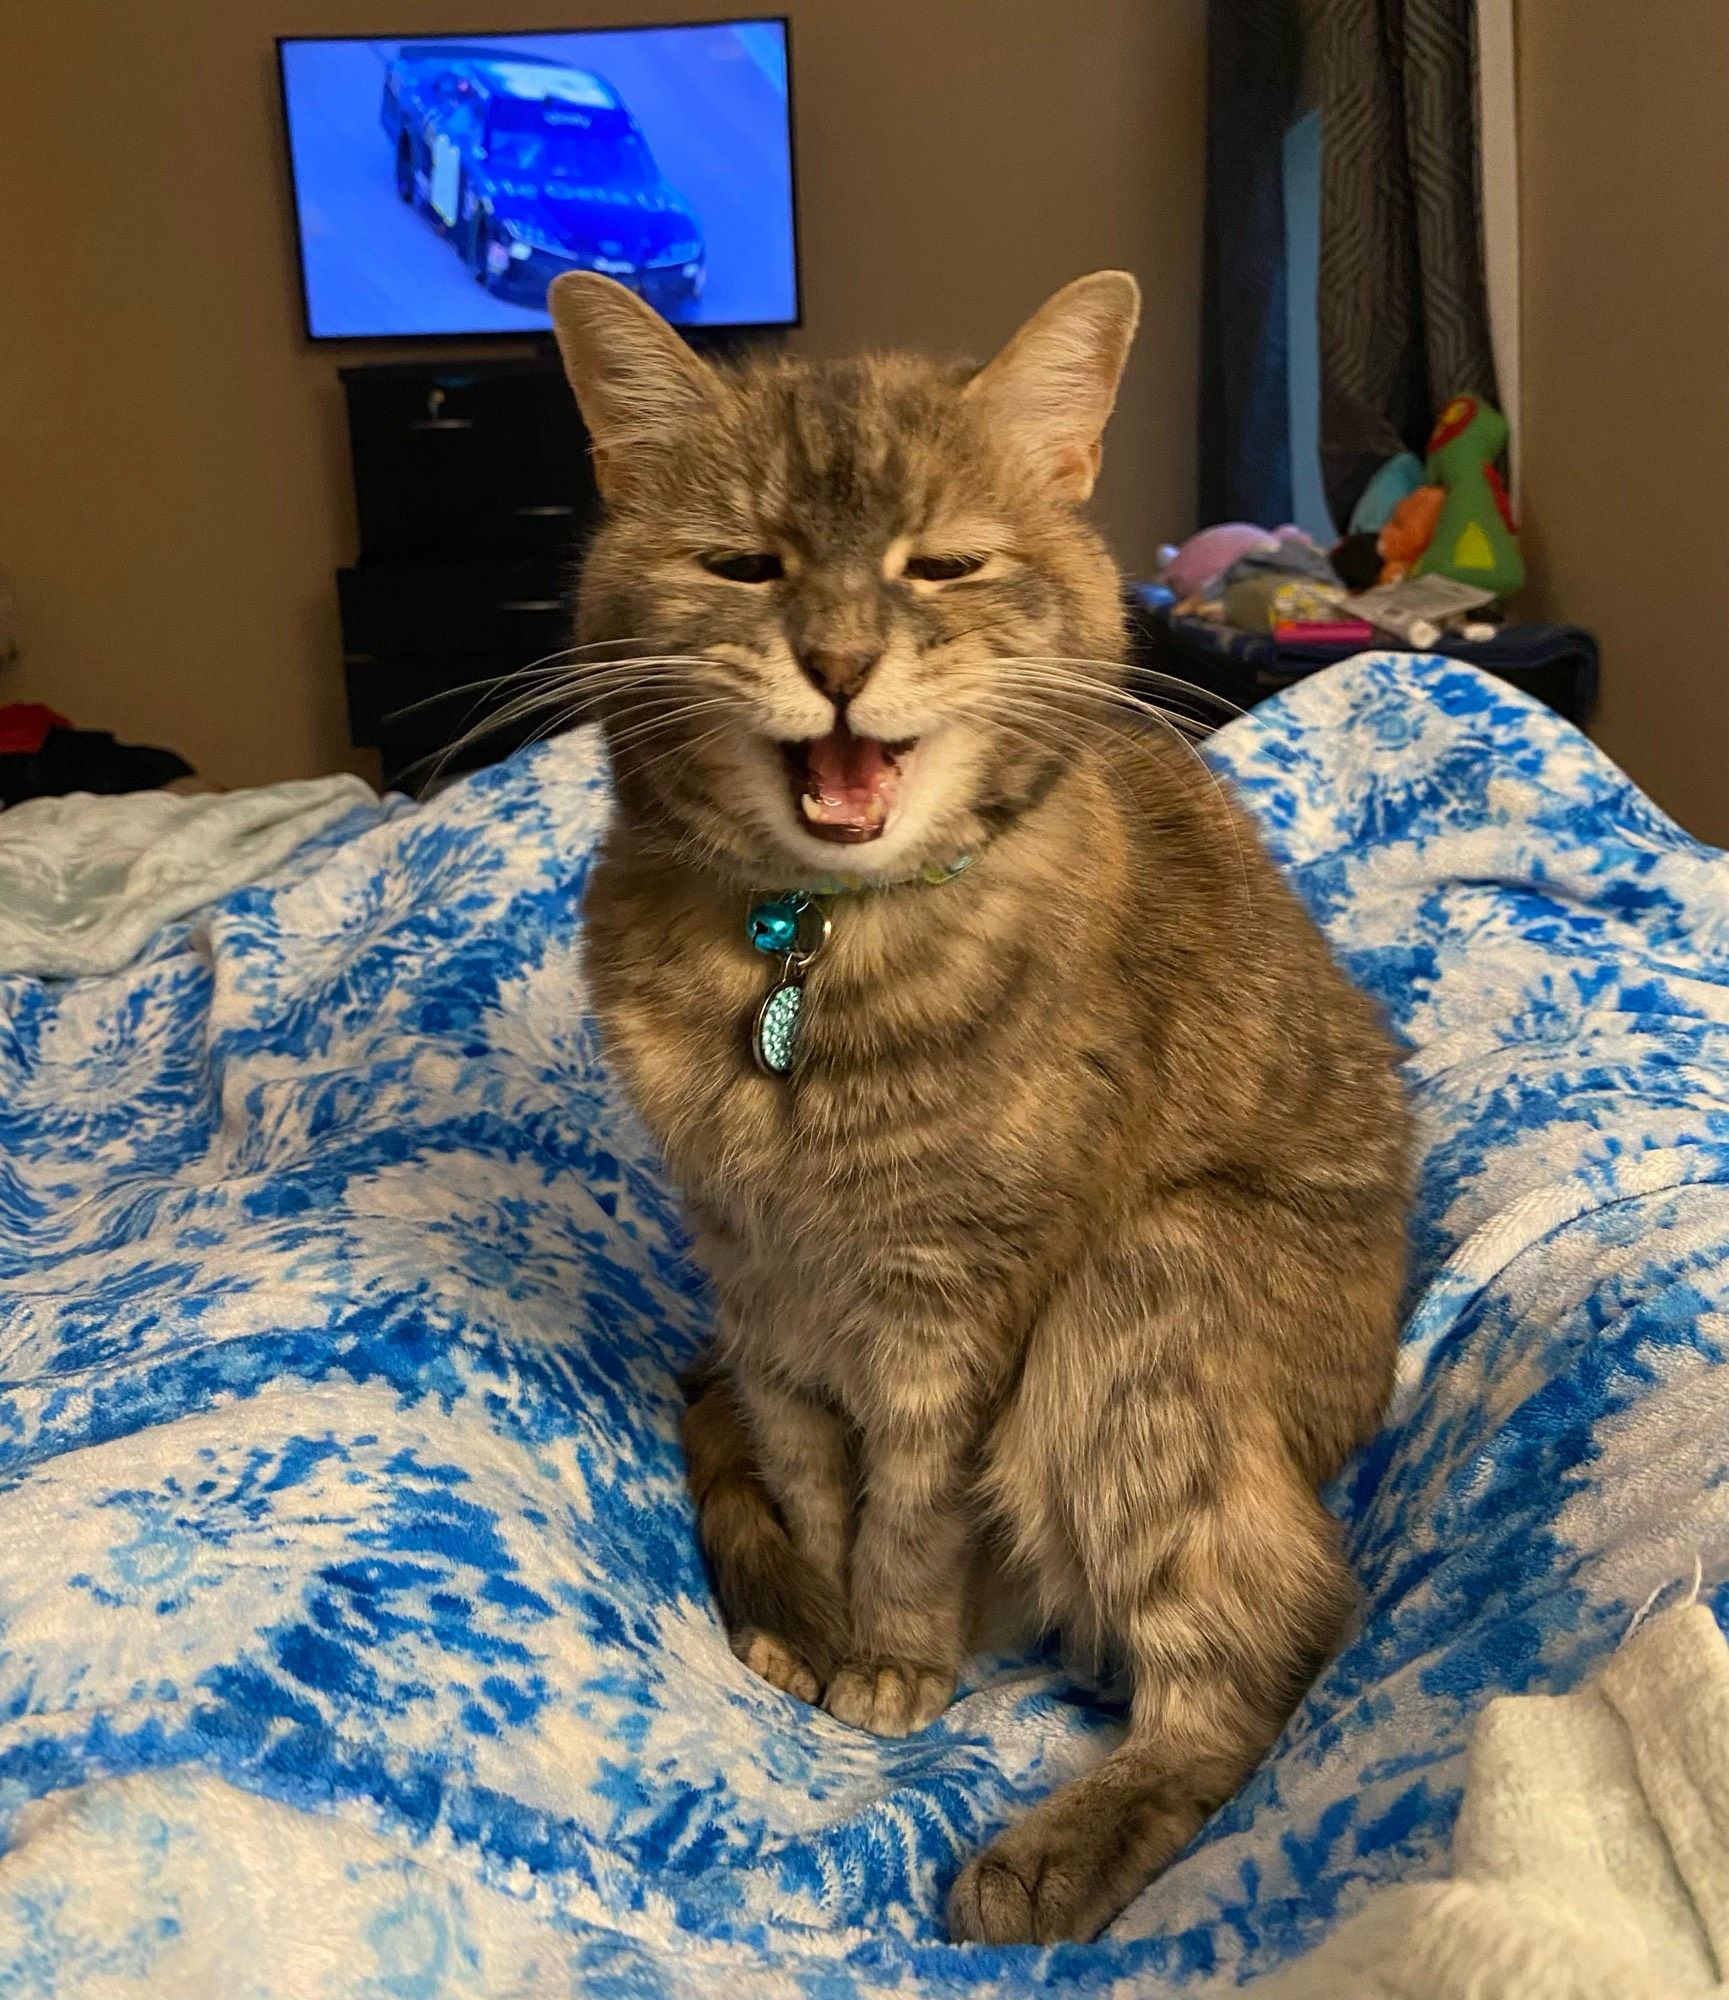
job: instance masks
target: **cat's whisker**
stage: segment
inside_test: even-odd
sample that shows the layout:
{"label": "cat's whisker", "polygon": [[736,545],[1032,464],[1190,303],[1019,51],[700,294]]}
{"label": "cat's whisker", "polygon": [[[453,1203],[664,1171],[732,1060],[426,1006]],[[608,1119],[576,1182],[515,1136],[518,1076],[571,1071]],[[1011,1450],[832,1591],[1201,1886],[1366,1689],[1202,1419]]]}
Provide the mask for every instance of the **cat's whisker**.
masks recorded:
{"label": "cat's whisker", "polygon": [[604,720],[612,713],[619,698],[677,700],[689,689],[712,690],[725,684],[717,677],[707,680],[680,670],[644,670],[617,677],[597,687],[562,678],[531,696],[519,697],[514,706],[520,713],[531,713],[535,708],[551,704],[567,704],[573,715],[580,713],[590,719]]}
{"label": "cat's whisker", "polygon": [[1110,674],[1122,677],[1115,685],[1126,698],[1135,699],[1134,689],[1124,683],[1155,683],[1160,687],[1224,711],[1234,720],[1247,712],[1228,699],[1203,685],[1153,669],[1113,659],[1052,655],[1004,655],[997,658],[996,665],[1020,665],[1068,668],[1089,667],[1106,669]]}
{"label": "cat's whisker", "polygon": [[1105,706],[1102,711],[1079,693],[1029,683],[1007,682],[997,679],[972,697],[971,706],[978,719],[988,721],[997,709],[1016,702],[1025,718],[1036,718],[1050,726],[1082,716],[1089,722],[1097,723],[1108,718],[1108,725],[1133,740],[1132,723],[1160,724],[1182,732],[1195,726],[1192,718],[1166,715],[1163,711],[1142,706],[1130,713]]}
{"label": "cat's whisker", "polygon": [[[432,751],[404,767],[403,776],[412,777],[418,772],[425,772],[423,787],[436,783],[463,752],[496,734],[532,717],[554,699],[551,695],[519,698],[500,710],[484,715],[439,750]],[[556,716],[546,734],[559,726]]]}
{"label": "cat's whisker", "polygon": [[[1117,722],[1125,724],[1136,721],[1159,722],[1180,730],[1202,742],[1213,733],[1212,728],[1193,717],[1168,711],[1155,704],[1137,703],[1131,709],[1104,702],[1096,705],[1107,710]],[[1060,703],[1091,702],[1093,697],[1081,690],[1053,687],[1046,683],[998,678],[992,691],[1000,693],[1007,687],[1016,687],[1055,710]]]}
{"label": "cat's whisker", "polygon": [[[1244,878],[1245,894],[1249,894],[1246,863],[1242,855],[1242,841],[1237,822],[1220,779],[1178,722],[1154,704],[1138,702],[1129,706],[1107,701],[1103,705],[1125,720],[1130,713],[1163,729],[1170,737],[1179,744],[1193,763],[1206,777],[1220,804],[1227,822],[1231,826]],[[1057,699],[1092,700],[1092,690],[1046,689],[1040,692],[1052,694]]]}
{"label": "cat's whisker", "polygon": [[1035,679],[1040,686],[1075,691],[1112,704],[1126,712],[1150,709],[1163,713],[1185,713],[1210,731],[1237,714],[1233,704],[1229,714],[1215,718],[1198,716],[1182,696],[1135,691],[1103,676],[1087,675],[1065,667],[1053,667],[1029,660],[1008,660],[996,662],[992,671],[1005,678],[1015,676],[1022,680]]}
{"label": "cat's whisker", "polygon": [[707,693],[690,694],[675,684],[653,690],[618,690],[589,705],[595,719],[601,726],[614,727],[633,714],[649,710],[675,711],[691,700],[716,701],[732,699],[726,695]]}
{"label": "cat's whisker", "polygon": [[553,710],[513,750],[523,750],[592,717],[587,715],[585,702],[561,702],[557,692],[548,692],[491,714],[456,739],[441,755],[446,763],[475,742],[480,742],[495,732],[522,722],[548,706]]}
{"label": "cat's whisker", "polygon": [[642,775],[653,770],[676,756],[693,756],[703,748],[727,734],[735,725],[729,719],[686,742],[679,743],[633,767],[634,775]]}
{"label": "cat's whisker", "polygon": [[[558,678],[541,687],[515,697],[500,708],[485,713],[451,743],[443,754],[452,758],[475,742],[536,714],[543,708],[569,702],[571,696],[580,692],[578,684],[567,678]],[[663,656],[632,661],[620,665],[620,678],[613,685],[627,689],[658,679],[672,685],[685,685],[691,678],[679,656]],[[571,705],[568,719],[575,719],[581,704]],[[604,687],[594,698],[598,699],[607,691]]]}
{"label": "cat's whisker", "polygon": [[999,666],[995,671],[998,682],[1033,687],[1055,699],[1064,696],[1083,698],[1107,706],[1124,716],[1157,716],[1183,724],[1204,736],[1212,734],[1219,725],[1150,698],[1139,696],[1113,685],[1081,676],[1059,674],[1018,665],[1009,667]]}
{"label": "cat's whisker", "polygon": [[1030,723],[1018,724],[1004,721],[999,711],[980,709],[975,712],[957,708],[956,713],[971,714],[974,719],[1000,727],[1029,749],[1043,754],[1061,746],[1053,746],[1048,736],[1041,736]]}
{"label": "cat's whisker", "polygon": [[615,674],[624,679],[650,668],[686,669],[718,668],[721,663],[699,655],[646,655],[614,660],[574,661],[564,654],[550,654],[511,672],[439,690],[387,713],[385,721],[396,721],[465,694],[485,694],[534,677],[550,687],[573,681],[578,677],[599,679]]}
{"label": "cat's whisker", "polygon": [[1040,662],[1022,658],[996,661],[994,671],[1000,680],[1035,689],[1054,698],[1084,699],[1113,709],[1124,716],[1135,715],[1169,724],[1179,721],[1187,725],[1197,726],[1199,719],[1173,712],[1160,703],[1135,695],[1111,682],[1053,669]]}
{"label": "cat's whisker", "polygon": [[[570,662],[579,654],[599,648],[644,643],[647,634],[634,637],[592,641],[559,649],[507,672],[438,690],[391,712],[383,719],[393,721],[466,693],[485,692],[505,686],[541,671],[557,672],[560,664]],[[605,665],[609,662],[601,661],[594,664]]]}
{"label": "cat's whisker", "polygon": [[532,731],[529,735],[513,754],[521,754],[560,732],[560,722],[555,718]]}
{"label": "cat's whisker", "polygon": [[646,742],[665,734],[698,715],[724,709],[736,712],[736,704],[729,698],[715,698],[682,706],[674,713],[630,724],[620,730],[609,728],[607,734],[608,751],[615,754],[622,750],[633,754]]}
{"label": "cat's whisker", "polygon": [[582,662],[549,669],[539,677],[538,693],[549,689],[574,691],[591,688],[628,687],[651,678],[701,679],[705,676],[720,679],[717,663],[694,656],[664,655],[637,655],[616,661]]}
{"label": "cat's whisker", "polygon": [[[1097,730],[1103,726],[1097,718],[1081,716],[1055,716],[1046,705],[1017,708],[1003,702],[999,694],[971,705],[955,704],[953,712],[992,728],[1002,728],[1035,753],[1067,755],[1098,745],[1097,735],[1083,734],[1083,729]],[[1117,731],[1104,739],[1108,750]],[[1130,739],[1123,738],[1124,748],[1132,747]]]}
{"label": "cat's whisker", "polygon": [[1083,689],[1055,687],[1029,680],[1010,680],[997,682],[996,691],[1012,688],[1036,703],[1048,704],[1053,710],[1083,706],[1095,712],[1106,713],[1119,725],[1131,725],[1136,722],[1162,722],[1181,728],[1202,740],[1214,733],[1212,727],[1191,716],[1167,710],[1157,704],[1138,703],[1131,707],[1097,699]]}
{"label": "cat's whisker", "polygon": [[[1190,740],[1160,710],[1145,703],[1133,705],[1138,717],[1163,728],[1206,779],[1215,796],[1222,817],[1231,834],[1246,909],[1253,914],[1254,896],[1242,831],[1221,780]],[[1120,715],[1111,719],[1099,716],[1079,717],[1073,709],[1066,712],[1071,719],[1087,719],[1107,733],[1107,738],[1126,743],[1130,740],[1122,728]],[[1067,699],[1082,699],[1092,690],[1072,690],[1046,685],[1037,689],[1041,700],[1051,700],[1054,706]],[[979,719],[989,722],[992,712],[987,705]]]}
{"label": "cat's whisker", "polygon": [[[639,674],[618,680],[614,687],[594,695],[586,687],[528,738],[530,744],[579,722],[599,722],[608,728],[608,740],[630,735],[639,726],[662,728],[706,708],[731,708],[731,694],[686,700],[679,695],[691,676],[670,672],[658,677],[662,683],[658,692],[648,692],[657,676]],[[620,730],[617,719],[647,712],[651,724],[627,724]],[[537,699],[556,700],[569,689],[567,685]],[[617,693],[632,697],[620,706],[613,700]]]}

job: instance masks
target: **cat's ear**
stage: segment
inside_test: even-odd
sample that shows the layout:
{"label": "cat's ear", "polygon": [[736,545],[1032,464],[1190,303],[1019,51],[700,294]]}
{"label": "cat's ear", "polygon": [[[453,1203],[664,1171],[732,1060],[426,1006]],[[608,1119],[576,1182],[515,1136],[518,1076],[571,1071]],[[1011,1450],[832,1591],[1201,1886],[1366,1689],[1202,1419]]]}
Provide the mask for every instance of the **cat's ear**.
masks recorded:
{"label": "cat's ear", "polygon": [[995,429],[1011,438],[1058,496],[1076,504],[1090,495],[1100,465],[1102,432],[1110,414],[1140,312],[1140,289],[1133,275],[1120,271],[1101,271],[1072,282],[1047,300],[997,355],[971,378],[965,392]]}
{"label": "cat's ear", "polygon": [[713,408],[714,373],[663,318],[627,288],[594,272],[566,272],[551,284],[547,303],[564,368],[591,437],[596,477],[603,495],[613,499],[626,480],[633,454],[678,435]]}

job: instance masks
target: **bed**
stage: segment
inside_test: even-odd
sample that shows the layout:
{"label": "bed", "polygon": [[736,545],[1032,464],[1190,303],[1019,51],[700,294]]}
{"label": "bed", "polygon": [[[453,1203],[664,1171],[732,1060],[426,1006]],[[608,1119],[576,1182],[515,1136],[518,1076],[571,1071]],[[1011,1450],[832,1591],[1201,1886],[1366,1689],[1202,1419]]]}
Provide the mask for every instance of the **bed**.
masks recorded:
{"label": "bed", "polygon": [[728,1652],[696,1553],[677,1443],[678,1378],[706,1324],[673,1194],[601,1065],[580,971],[579,895],[607,792],[595,741],[577,733],[457,784],[427,805],[353,803],[265,876],[162,928],[123,970],[75,979],[0,977],[0,1993],[318,1997],[797,1996],[1217,1993],[1291,1963],[1382,1887],[1445,1869],[1470,1721],[1493,1694],[1568,1689],[1609,1653],[1650,1593],[1693,1573],[1720,1616],[1729,1592],[1729,862],[1683,835],[1566,723],[1468,666],[1371,654],[1313,679],[1223,731],[1212,747],[1354,976],[1381,1000],[1405,1045],[1426,1148],[1402,1366],[1387,1425],[1331,1492],[1362,1589],[1361,1618],[1254,1779],[1100,1942],[1037,1954],[948,1946],[939,1913],[960,1861],[1012,1814],[1103,1752],[1119,1713],[1054,1653],[974,1660],[952,1711],[921,1737],[878,1742],[754,1681]]}

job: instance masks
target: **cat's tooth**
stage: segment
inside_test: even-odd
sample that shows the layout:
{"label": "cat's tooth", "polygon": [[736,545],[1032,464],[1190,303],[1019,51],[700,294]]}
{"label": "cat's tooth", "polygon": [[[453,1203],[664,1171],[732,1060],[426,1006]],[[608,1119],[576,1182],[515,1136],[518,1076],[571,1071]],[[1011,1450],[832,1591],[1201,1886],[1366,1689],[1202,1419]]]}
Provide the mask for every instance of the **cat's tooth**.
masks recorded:
{"label": "cat's tooth", "polygon": [[801,793],[799,799],[800,809],[808,821],[819,821],[822,816],[822,802],[808,793]]}

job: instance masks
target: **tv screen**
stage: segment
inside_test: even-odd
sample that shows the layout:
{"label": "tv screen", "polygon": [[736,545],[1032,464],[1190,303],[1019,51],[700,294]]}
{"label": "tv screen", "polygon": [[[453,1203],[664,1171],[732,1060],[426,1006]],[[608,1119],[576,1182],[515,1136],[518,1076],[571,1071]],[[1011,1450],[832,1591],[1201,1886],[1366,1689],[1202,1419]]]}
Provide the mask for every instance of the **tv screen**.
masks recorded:
{"label": "tv screen", "polygon": [[547,284],[566,269],[596,270],[617,278],[678,324],[736,328],[793,324],[798,316],[786,21],[754,18],[718,24],[516,35],[284,39],[278,45],[308,332],[319,339],[545,332]]}

